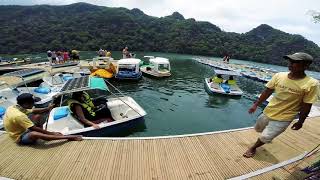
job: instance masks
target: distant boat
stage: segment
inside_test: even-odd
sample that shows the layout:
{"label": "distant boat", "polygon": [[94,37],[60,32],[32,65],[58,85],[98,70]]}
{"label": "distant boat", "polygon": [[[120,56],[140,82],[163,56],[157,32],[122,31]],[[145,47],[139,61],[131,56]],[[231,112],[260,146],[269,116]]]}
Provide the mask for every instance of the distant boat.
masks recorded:
{"label": "distant boat", "polygon": [[0,67],[10,67],[20,65],[26,64],[30,64],[31,62],[30,58],[22,59],[15,58],[11,59],[7,59],[0,57]]}
{"label": "distant boat", "polygon": [[116,73],[115,78],[119,80],[137,80],[141,79],[142,75],[142,74],[140,70],[140,64],[141,60],[140,59],[132,58],[127,58],[125,59],[120,59],[117,63]]}
{"label": "distant boat", "polygon": [[45,87],[23,87],[11,88],[6,82],[0,81],[0,127],[1,129],[3,125],[2,118],[6,110],[9,106],[17,104],[16,103],[16,99],[20,94],[24,93],[28,93],[33,94],[36,100],[35,105],[37,107],[46,107],[51,101],[52,103],[52,97],[58,93],[58,91],[56,90]]}
{"label": "distant boat", "polygon": [[[238,86],[236,83],[232,84],[229,84],[223,81],[219,83],[217,82],[212,81],[211,78],[205,78],[205,88],[209,95],[210,94],[219,94],[231,96],[242,96],[243,92]],[[227,77],[234,76],[239,76],[240,74],[236,72],[232,71],[218,70],[214,70],[215,74],[215,76],[219,75]]]}
{"label": "distant boat", "polygon": [[[99,124],[100,128],[96,129],[92,127],[86,127],[75,118],[71,113],[68,106],[63,106],[55,108],[51,111],[49,116],[48,123],[44,124],[44,128],[50,131],[60,132],[64,134],[80,134],[86,136],[107,136],[121,132],[133,127],[140,123],[144,123],[144,117],[146,113],[142,107],[132,98],[127,96],[122,96],[124,97],[107,98],[107,105],[111,112],[112,116],[115,121],[109,122],[103,122]],[[60,95],[64,97],[69,95],[75,92],[84,91],[92,91],[96,93],[99,92],[103,93],[105,95],[110,92],[103,78],[90,77],[86,76],[84,77],[76,78],[68,81],[60,91]]]}
{"label": "distant boat", "polygon": [[149,56],[145,56],[143,57],[149,58],[149,64],[143,65],[140,68],[141,72],[145,75],[146,75],[159,78],[172,76],[171,75],[171,68],[170,64],[169,59],[160,57]]}

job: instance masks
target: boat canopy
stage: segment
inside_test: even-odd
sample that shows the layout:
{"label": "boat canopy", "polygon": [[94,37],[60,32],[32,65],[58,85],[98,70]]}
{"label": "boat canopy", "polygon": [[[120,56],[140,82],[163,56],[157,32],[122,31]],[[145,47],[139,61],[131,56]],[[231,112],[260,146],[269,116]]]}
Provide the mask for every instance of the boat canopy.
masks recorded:
{"label": "boat canopy", "polygon": [[156,64],[170,64],[169,61],[169,59],[160,57],[155,57],[157,58],[150,59],[150,62]]}
{"label": "boat canopy", "polygon": [[98,89],[106,91],[110,91],[109,90],[103,78],[92,77],[88,76],[84,76],[82,77],[76,78],[68,80],[61,89],[59,93],[60,94],[65,94],[75,92],[88,90],[93,89]]}
{"label": "boat canopy", "polygon": [[142,61],[140,59],[132,58],[125,58],[127,59],[122,59],[118,60],[118,65],[137,65]]}
{"label": "boat canopy", "polygon": [[236,76],[240,76],[240,74],[239,73],[234,71],[220,70],[214,69],[215,74],[219,75],[223,75]]}
{"label": "boat canopy", "polygon": [[152,56],[144,56],[144,58],[148,58],[152,59],[156,57]]}

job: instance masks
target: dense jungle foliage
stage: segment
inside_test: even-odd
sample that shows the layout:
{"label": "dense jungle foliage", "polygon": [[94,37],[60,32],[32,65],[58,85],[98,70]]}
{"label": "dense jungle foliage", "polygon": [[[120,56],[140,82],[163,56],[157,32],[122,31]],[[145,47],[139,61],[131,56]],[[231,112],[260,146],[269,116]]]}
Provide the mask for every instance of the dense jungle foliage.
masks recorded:
{"label": "dense jungle foliage", "polygon": [[221,57],[228,53],[233,58],[281,65],[285,65],[286,61],[280,60],[283,55],[299,51],[307,52],[317,58],[315,63],[312,65],[312,69],[320,71],[320,48],[314,43],[306,39],[300,35],[292,35],[273,28],[269,25],[263,24],[246,33],[241,34],[237,33],[223,31],[218,27],[208,22],[198,21],[194,19],[186,19],[180,14],[176,12],[169,16],[159,18],[146,15],[140,9],[112,8],[99,6],[83,3],[70,4],[72,5],[58,6],[41,5],[33,6],[0,6],[0,54],[10,54],[44,52],[48,50],[76,49],[81,50],[97,50],[101,48],[109,50],[122,50],[124,46],[128,46],[131,51],[147,51],[166,52],[201,55],[208,55]]}

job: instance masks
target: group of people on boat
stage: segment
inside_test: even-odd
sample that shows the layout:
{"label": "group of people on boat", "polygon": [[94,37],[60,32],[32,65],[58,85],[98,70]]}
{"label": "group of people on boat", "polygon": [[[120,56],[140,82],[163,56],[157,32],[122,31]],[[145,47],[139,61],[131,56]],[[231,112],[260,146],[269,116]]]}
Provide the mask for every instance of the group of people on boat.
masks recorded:
{"label": "group of people on boat", "polygon": [[65,63],[70,60],[80,60],[79,51],[75,50],[67,51],[54,51],[48,50],[47,53],[47,57],[51,65],[52,64],[61,64]]}
{"label": "group of people on boat", "polygon": [[99,57],[111,57],[111,52],[103,49],[101,47],[97,53]]}
{"label": "group of people on boat", "polygon": [[[54,106],[54,104],[49,104],[49,106],[45,108],[34,108],[34,106],[36,99],[33,94],[27,93],[22,93],[17,98],[17,104],[12,106],[8,107],[3,117],[5,130],[6,130],[11,138],[17,143],[21,145],[28,145],[36,143],[38,139],[40,139],[48,141],[52,140],[65,139],[69,140],[76,141],[82,140],[82,136],[76,135],[64,135],[58,132],[50,132],[43,128],[43,126],[46,121],[44,117],[48,116],[48,112],[50,112]],[[73,93],[72,97],[68,101],[68,105],[72,115],[78,120],[86,127],[92,127],[96,129],[100,128],[98,124],[102,122],[110,122],[115,120],[112,117],[111,113],[107,105],[107,100],[104,98],[92,99],[88,93],[83,91]]]}
{"label": "group of people on boat", "polygon": [[215,76],[208,80],[211,82],[218,83],[216,84],[225,83],[231,85],[232,85],[236,84],[236,80],[232,77],[234,76],[229,76],[229,79],[228,80],[224,80],[222,76],[222,75],[219,74]]}

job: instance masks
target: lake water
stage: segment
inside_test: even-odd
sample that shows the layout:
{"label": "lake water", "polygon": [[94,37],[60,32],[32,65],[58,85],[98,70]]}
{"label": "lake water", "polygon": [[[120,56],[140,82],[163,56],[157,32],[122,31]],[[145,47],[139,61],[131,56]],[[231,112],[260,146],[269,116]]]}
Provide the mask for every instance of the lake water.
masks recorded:
{"label": "lake water", "polygon": [[[240,98],[233,98],[225,96],[211,96],[207,94],[204,88],[204,78],[209,77],[213,75],[213,68],[199,63],[191,59],[198,56],[161,53],[149,53],[137,52],[137,58],[141,58],[145,55],[151,55],[169,58],[171,63],[172,71],[172,76],[165,79],[155,79],[144,77],[140,82],[120,82],[112,81],[113,84],[125,94],[134,98],[147,113],[145,120],[145,127],[136,130],[138,132],[133,132],[128,136],[151,136],[174,135],[197,133],[230,129],[252,126],[255,122],[256,117],[261,113],[262,108],[259,108],[255,114],[251,115],[247,112],[252,104],[256,94],[259,94],[264,88],[264,84],[244,77],[237,77],[238,84],[245,94]],[[284,67],[231,59],[231,63],[238,63],[254,65],[284,71],[288,70]],[[95,56],[96,52],[81,52],[81,59],[90,58]],[[38,61],[42,60],[46,54],[28,55],[33,58],[38,57]],[[120,52],[116,52],[112,55],[115,59],[119,59],[121,55]],[[318,78],[320,75],[316,72],[310,72],[311,76]],[[221,60],[221,58],[206,58],[216,60]]]}

